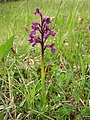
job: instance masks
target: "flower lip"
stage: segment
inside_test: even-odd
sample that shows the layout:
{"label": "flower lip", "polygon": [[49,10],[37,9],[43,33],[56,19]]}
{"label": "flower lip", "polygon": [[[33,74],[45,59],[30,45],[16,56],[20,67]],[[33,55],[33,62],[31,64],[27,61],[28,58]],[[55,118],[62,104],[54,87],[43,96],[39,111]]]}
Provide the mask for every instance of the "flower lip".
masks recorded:
{"label": "flower lip", "polygon": [[32,25],[32,29],[36,30],[40,30],[38,29],[40,28],[34,25]]}
{"label": "flower lip", "polygon": [[31,35],[36,34],[36,30],[32,29],[31,31],[30,29],[30,33],[33,34]]}
{"label": "flower lip", "polygon": [[32,45],[33,48],[36,44],[36,43],[35,41]]}
{"label": "flower lip", "polygon": [[38,43],[41,43],[42,42],[39,36],[36,36],[34,40]]}
{"label": "flower lip", "polygon": [[56,48],[52,47],[51,51],[54,52],[56,51]]}
{"label": "flower lip", "polygon": [[37,21],[36,22],[32,22],[32,25],[36,25],[36,26],[41,24]]}
{"label": "flower lip", "polygon": [[54,35],[55,37],[56,33],[55,31],[51,29],[50,32],[53,37]]}
{"label": "flower lip", "polygon": [[51,34],[44,34],[44,38],[47,39],[50,35]]}
{"label": "flower lip", "polygon": [[36,36],[33,36],[30,32],[30,36],[29,34],[30,38],[34,38]]}
{"label": "flower lip", "polygon": [[32,22],[32,29],[37,30],[39,30],[39,25],[41,24],[37,21],[38,22]]}
{"label": "flower lip", "polygon": [[53,48],[55,45],[55,43],[51,43],[53,44],[47,44],[46,43],[45,48]]}
{"label": "flower lip", "polygon": [[31,43],[33,43],[33,39],[31,37],[28,41]]}

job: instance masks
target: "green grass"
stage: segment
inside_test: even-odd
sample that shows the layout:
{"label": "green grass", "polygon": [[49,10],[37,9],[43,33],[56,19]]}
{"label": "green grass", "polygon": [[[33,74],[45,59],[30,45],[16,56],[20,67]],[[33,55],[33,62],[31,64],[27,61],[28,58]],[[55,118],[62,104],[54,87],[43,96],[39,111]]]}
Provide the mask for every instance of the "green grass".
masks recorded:
{"label": "green grass", "polygon": [[[8,119],[13,120],[90,120],[90,102],[89,104],[90,98],[90,13],[89,15],[90,9],[90,1],[88,0],[28,0],[19,0],[16,2],[8,2],[0,5],[0,44],[3,44],[10,36],[14,35],[14,41],[13,48],[16,51],[10,51],[7,57],[4,58],[0,63],[0,87],[1,85],[0,92],[0,120]],[[42,110],[41,97],[41,86],[40,75],[38,75],[37,71],[41,66],[41,57],[40,52],[41,54],[40,46],[33,48],[29,45],[28,41],[29,37],[29,31],[31,28],[30,23],[34,20],[40,19],[32,14],[38,6],[45,16],[50,16],[53,20],[53,26],[57,34],[55,38],[49,38],[55,42],[57,50],[54,54],[48,48],[45,52],[45,66],[51,66],[50,70],[46,76],[45,83],[45,87],[47,100],[47,104],[45,107],[44,111]]]}

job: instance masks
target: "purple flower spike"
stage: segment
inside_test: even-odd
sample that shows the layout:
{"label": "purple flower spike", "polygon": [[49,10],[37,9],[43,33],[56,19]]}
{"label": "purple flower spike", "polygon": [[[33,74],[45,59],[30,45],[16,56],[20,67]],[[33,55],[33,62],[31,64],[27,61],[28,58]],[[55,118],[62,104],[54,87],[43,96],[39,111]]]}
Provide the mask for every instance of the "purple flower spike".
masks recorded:
{"label": "purple flower spike", "polygon": [[51,51],[54,52],[56,51],[56,48],[52,47]]}
{"label": "purple flower spike", "polygon": [[[36,8],[35,13],[34,11],[35,16],[37,14],[41,17],[41,21],[40,22],[36,21],[34,22],[33,20],[32,25],[32,30],[30,30],[30,37],[29,41],[32,45],[33,48],[38,42],[40,44],[42,49],[42,51],[43,55],[46,48],[51,48],[52,53],[53,52],[57,51],[56,50],[55,46],[54,48],[55,44],[56,43],[46,44],[45,43],[49,37],[49,36],[53,36],[53,38],[56,34],[56,32],[52,29],[50,28],[49,24],[53,22],[52,21],[49,17],[43,17],[41,11],[40,13],[39,8]],[[39,32],[39,36],[38,34]]]}

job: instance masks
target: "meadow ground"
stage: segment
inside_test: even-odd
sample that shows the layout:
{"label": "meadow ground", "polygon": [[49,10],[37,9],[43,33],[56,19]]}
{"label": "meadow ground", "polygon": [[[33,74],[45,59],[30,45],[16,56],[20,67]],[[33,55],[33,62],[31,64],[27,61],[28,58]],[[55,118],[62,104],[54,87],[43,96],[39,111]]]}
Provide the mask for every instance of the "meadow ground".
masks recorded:
{"label": "meadow ground", "polygon": [[[3,44],[10,36],[14,35],[14,41],[13,46],[11,50],[7,56],[3,58],[3,59],[0,63],[0,120],[90,120],[90,0],[19,0],[17,1],[4,3],[0,3],[0,44]],[[47,71],[45,78],[45,89],[47,102],[45,108],[42,108],[41,95],[41,88],[42,88],[40,76],[41,60],[41,51],[40,46],[32,47],[28,42],[29,36],[29,32],[31,28],[31,22],[36,20],[40,20],[38,16],[34,16],[33,13],[38,6],[45,16],[49,16],[52,18],[53,22],[52,26],[56,32],[56,37],[52,38],[49,38],[48,42],[54,41],[56,44],[56,52],[52,53],[50,49],[45,50],[45,64]]]}

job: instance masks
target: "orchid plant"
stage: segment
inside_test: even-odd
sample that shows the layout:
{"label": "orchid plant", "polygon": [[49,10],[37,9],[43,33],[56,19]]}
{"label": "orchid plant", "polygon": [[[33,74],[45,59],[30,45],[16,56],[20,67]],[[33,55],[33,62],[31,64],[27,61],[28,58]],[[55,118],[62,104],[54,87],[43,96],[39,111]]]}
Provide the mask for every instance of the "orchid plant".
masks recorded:
{"label": "orchid plant", "polygon": [[[46,44],[46,42],[49,37],[49,36],[53,36],[53,38],[56,34],[56,33],[53,29],[52,30],[49,26],[50,23],[51,25],[52,21],[49,17],[43,17],[42,13],[40,12],[39,8],[36,8],[36,11],[34,12],[35,16],[37,14],[40,16],[41,20],[39,23],[38,21],[32,22],[32,30],[30,30],[30,37],[29,42],[31,43],[32,47],[36,46],[37,43],[39,43],[41,47],[42,58],[41,67],[41,76],[42,90],[42,103],[44,106],[46,102],[45,87],[45,77],[44,62],[44,53],[46,49],[47,48],[51,48],[52,53],[53,52],[57,51],[56,50],[55,46],[54,48],[55,44],[55,43],[50,44]],[[37,36],[37,32],[39,33]]]}

